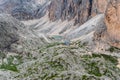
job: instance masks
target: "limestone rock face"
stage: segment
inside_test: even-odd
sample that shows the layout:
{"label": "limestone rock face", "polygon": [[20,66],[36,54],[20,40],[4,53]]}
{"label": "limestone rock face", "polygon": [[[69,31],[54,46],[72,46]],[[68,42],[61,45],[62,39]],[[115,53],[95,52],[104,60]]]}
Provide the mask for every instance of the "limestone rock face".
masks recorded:
{"label": "limestone rock face", "polygon": [[18,21],[10,16],[11,15],[4,14],[0,14],[0,50],[1,50],[5,48],[9,48],[9,46],[13,43],[14,43],[19,40],[19,33],[20,35],[19,30],[22,29],[23,25]]}
{"label": "limestone rock face", "polygon": [[120,0],[110,0],[108,4],[106,12],[105,21],[107,28],[107,35],[106,33],[107,37],[107,38],[109,42],[112,46],[119,47],[120,49]]}
{"label": "limestone rock face", "polygon": [[102,13],[106,10],[105,9],[107,2],[106,0],[53,0],[50,5],[49,8],[49,16],[50,20],[54,21],[58,19],[67,20],[65,19],[70,20],[74,19],[75,24],[82,24],[92,17],[96,15],[97,14]]}

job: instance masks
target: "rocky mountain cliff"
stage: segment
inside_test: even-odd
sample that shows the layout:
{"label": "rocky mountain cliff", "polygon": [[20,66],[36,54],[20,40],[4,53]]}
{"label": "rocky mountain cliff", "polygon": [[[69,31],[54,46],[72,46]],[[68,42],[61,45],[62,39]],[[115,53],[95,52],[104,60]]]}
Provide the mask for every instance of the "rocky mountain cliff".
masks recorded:
{"label": "rocky mountain cliff", "polygon": [[49,16],[50,20],[54,21],[58,19],[67,20],[65,19],[70,20],[74,19],[75,24],[82,24],[88,20],[92,17],[96,15],[97,14],[104,13],[104,12],[106,8],[107,2],[106,0],[101,0],[103,1],[99,0],[53,0],[49,6]]}
{"label": "rocky mountain cliff", "polygon": [[119,44],[120,38],[119,40],[120,35],[118,34],[120,34],[119,21],[119,15],[120,17],[119,9],[120,11],[119,7],[120,1],[118,0],[53,0],[50,5],[49,8],[49,16],[50,20],[54,21],[60,19],[63,21],[66,20],[71,21],[69,20],[74,20],[74,24],[77,25],[75,24],[80,24],[80,25],[84,23],[90,19],[91,18],[98,14],[105,14],[105,18],[104,23],[106,24],[102,26],[105,27],[106,27],[107,30],[105,32],[103,29],[102,33],[105,33],[100,36],[101,33],[99,33],[99,29],[100,30],[98,27],[98,33],[95,34],[99,34],[96,36],[103,37],[101,38],[106,39],[106,42],[113,46],[120,47],[120,42]]}
{"label": "rocky mountain cliff", "polygon": [[[91,18],[94,18],[96,16],[100,14],[103,14],[104,15],[104,20],[100,20],[104,22],[101,22],[100,24],[97,24],[97,25],[92,24],[94,26],[94,32],[96,33],[92,35],[94,36],[94,40],[101,40],[113,46],[119,47],[119,0],[1,0],[1,3],[0,3],[0,10],[2,12],[11,14],[14,17],[20,20],[31,20],[31,19],[35,19],[36,17],[37,19],[40,18],[40,20],[41,22],[38,21],[33,24],[30,25],[34,25],[35,28],[29,28],[34,30],[34,32],[37,32],[35,34],[37,34],[38,36],[41,36],[38,33],[41,33],[41,32],[46,35],[46,34],[49,35],[51,34],[54,35],[54,34],[62,35],[62,36],[66,37],[66,38],[69,37],[71,39],[72,37],[69,36],[73,36],[73,38],[78,38],[82,36],[80,35],[79,34],[82,34],[82,33],[85,32],[85,35],[89,33],[86,33],[86,32],[90,32],[91,33],[88,29],[91,29],[89,28],[87,29],[87,31],[84,31],[82,32],[82,28],[80,30],[78,30],[79,32],[76,33],[79,33],[79,34],[74,35],[74,36],[72,35],[72,33],[74,33],[78,28],[81,27],[81,25],[86,24],[87,23],[89,25],[87,22],[88,20],[91,20]],[[56,22],[61,20],[60,24],[62,24],[63,23],[64,25],[62,25],[57,27],[57,26],[55,26],[57,24]],[[41,19],[45,19],[42,22]],[[67,21],[67,24],[63,22]],[[44,26],[49,26],[45,28]],[[75,36],[78,36],[78,37],[75,37]],[[50,22],[51,20],[52,22]],[[55,22],[56,24],[54,24]],[[59,30],[57,28],[59,28]],[[55,29],[57,29],[57,31]],[[39,17],[42,17],[42,18]],[[49,23],[46,23],[49,22]],[[33,21],[34,22],[34,20]],[[42,24],[42,26],[41,25]]]}
{"label": "rocky mountain cliff", "polygon": [[45,15],[45,14],[47,7],[48,3],[49,5],[49,0],[1,0],[0,3],[0,12],[3,13],[8,13],[12,15],[14,17],[20,20],[26,20],[30,19],[39,18]]}
{"label": "rocky mountain cliff", "polygon": [[[119,47],[119,26],[119,0],[115,1],[115,0],[78,0],[23,0],[1,0],[0,7],[0,11],[2,12],[11,14],[14,17],[20,20],[24,20],[39,19],[45,19],[46,17],[46,21],[34,23],[36,24],[37,28],[41,26],[38,25],[41,24],[47,25],[47,22],[52,21],[53,23],[50,23],[52,25],[54,22],[61,20],[64,23],[66,20],[71,23],[69,23],[65,25],[65,23],[63,28],[59,29],[59,33],[58,31],[53,31],[53,30],[55,26],[49,26],[49,30],[47,27],[42,29],[43,28],[39,28],[41,30],[35,30],[35,32],[39,33],[47,31],[47,34],[56,33],[63,35],[71,35],[68,33],[72,33],[72,29],[74,33],[74,31],[75,28],[79,28],[81,25],[85,23],[92,18],[99,14],[105,14],[104,19],[100,26],[92,24],[95,26],[97,26],[98,27],[94,29],[96,35],[95,38],[102,37],[102,40],[106,41],[106,43],[108,43],[113,46]],[[73,29],[69,27],[72,26],[77,26]],[[61,27],[59,26],[58,26],[59,28]],[[80,34],[82,33],[80,32],[79,32]],[[69,28],[66,27],[68,26]],[[96,30],[97,28],[97,31],[95,31]],[[88,32],[90,31],[85,31]],[[36,23],[40,23],[38,24]],[[79,27],[78,25],[79,23]],[[102,26],[102,30],[101,28]],[[48,19],[50,20],[47,20]],[[106,29],[108,30],[105,30]],[[54,32],[51,32],[52,31]],[[52,33],[49,33],[50,32]]]}

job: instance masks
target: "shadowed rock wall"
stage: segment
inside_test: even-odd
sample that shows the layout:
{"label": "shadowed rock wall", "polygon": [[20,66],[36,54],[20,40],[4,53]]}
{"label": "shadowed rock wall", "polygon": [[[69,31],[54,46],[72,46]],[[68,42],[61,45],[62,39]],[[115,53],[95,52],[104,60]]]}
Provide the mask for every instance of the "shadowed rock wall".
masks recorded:
{"label": "shadowed rock wall", "polygon": [[50,20],[54,21],[58,19],[67,20],[65,19],[69,20],[73,20],[74,19],[75,24],[82,24],[92,17],[96,15],[97,14],[102,13],[106,10],[105,9],[107,2],[106,0],[53,0],[49,6],[49,11],[48,9],[49,13],[49,16]]}

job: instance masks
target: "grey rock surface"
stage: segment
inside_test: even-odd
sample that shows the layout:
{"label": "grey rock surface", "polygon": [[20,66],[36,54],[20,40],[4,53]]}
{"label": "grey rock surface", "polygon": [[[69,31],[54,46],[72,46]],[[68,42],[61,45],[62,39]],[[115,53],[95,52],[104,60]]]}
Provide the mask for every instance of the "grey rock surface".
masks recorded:
{"label": "grey rock surface", "polygon": [[0,0],[0,12],[3,13],[8,13],[12,15],[14,17],[20,20],[26,20],[30,19],[39,18],[43,16],[44,16],[44,13],[45,15],[47,8],[48,3],[49,5],[49,0]]}
{"label": "grey rock surface", "polygon": [[20,35],[19,31],[25,26],[17,20],[10,16],[11,15],[4,14],[0,14],[0,49],[9,48],[10,45],[15,42],[19,40],[19,33]]}

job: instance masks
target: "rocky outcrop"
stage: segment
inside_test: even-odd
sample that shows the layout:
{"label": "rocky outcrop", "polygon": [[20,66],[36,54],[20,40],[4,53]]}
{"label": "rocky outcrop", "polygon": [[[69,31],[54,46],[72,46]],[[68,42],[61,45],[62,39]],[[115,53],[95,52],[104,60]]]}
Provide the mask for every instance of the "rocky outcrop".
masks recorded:
{"label": "rocky outcrop", "polygon": [[13,18],[9,15],[5,14],[0,14],[0,38],[1,36],[0,41],[0,50],[2,50],[6,48],[9,48],[12,43],[14,43],[19,40],[20,36],[19,37],[20,32],[19,32],[24,26],[24,25],[20,23],[20,22]]}
{"label": "rocky outcrop", "polygon": [[107,28],[107,34],[106,34],[108,42],[113,46],[118,47],[120,48],[120,0],[109,0],[109,1],[106,12],[105,21]]}

